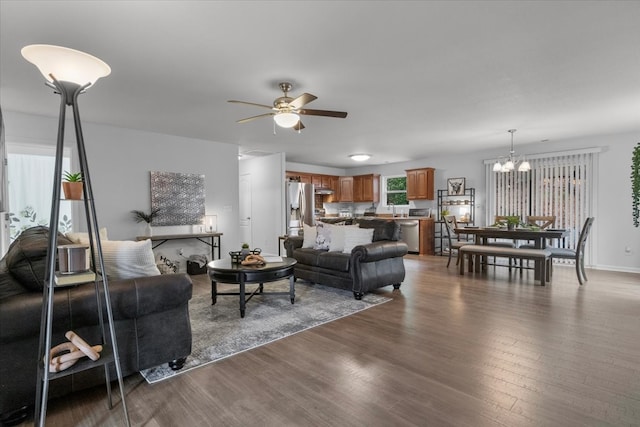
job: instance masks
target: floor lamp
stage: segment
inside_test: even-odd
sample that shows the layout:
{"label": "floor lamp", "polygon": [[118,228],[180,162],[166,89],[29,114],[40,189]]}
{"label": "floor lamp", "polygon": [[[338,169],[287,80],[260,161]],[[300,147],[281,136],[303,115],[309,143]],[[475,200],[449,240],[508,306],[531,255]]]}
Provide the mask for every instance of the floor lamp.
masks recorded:
{"label": "floor lamp", "polygon": [[[83,189],[84,203],[90,244],[91,258],[94,268],[99,264],[101,273],[105,271],[98,226],[77,101],[78,96],[94,84],[99,78],[109,75],[111,71],[110,67],[103,61],[86,53],[64,47],[48,45],[30,45],[23,48],[21,52],[24,58],[35,65],[47,80],[45,84],[61,96],[54,174],[52,205],[49,224],[50,229],[43,295],[43,303],[38,360],[38,377],[34,425],[44,426],[47,406],[49,382],[52,378],[48,365],[49,356],[52,346],[51,342],[53,317],[57,240],[61,189],[66,107],[72,106],[73,116],[80,167],[84,183]],[[108,277],[102,274],[102,289],[109,326],[111,345],[111,353],[101,361],[104,365],[109,404],[112,409],[110,381],[108,365],[113,361],[117,374],[123,408],[127,427],[130,425],[126,403],[108,286]],[[96,277],[95,286],[98,314],[104,344],[105,332],[99,282]]]}

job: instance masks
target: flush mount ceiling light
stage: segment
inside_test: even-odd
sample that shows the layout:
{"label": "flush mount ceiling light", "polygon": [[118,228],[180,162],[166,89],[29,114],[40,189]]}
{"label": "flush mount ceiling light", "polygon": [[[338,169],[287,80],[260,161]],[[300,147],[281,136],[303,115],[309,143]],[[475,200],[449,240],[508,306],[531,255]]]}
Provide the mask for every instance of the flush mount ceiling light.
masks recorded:
{"label": "flush mount ceiling light", "polygon": [[506,158],[505,162],[501,163],[499,158],[495,163],[493,169],[494,172],[512,172],[515,168],[516,164],[520,163],[518,167],[518,172],[527,172],[531,170],[531,167],[528,161],[527,162],[523,155],[521,160],[515,154],[513,142],[513,135],[516,131],[516,129],[509,129],[508,131],[511,135],[511,148],[509,154]]}
{"label": "flush mount ceiling light", "polygon": [[352,154],[348,156],[353,160],[359,162],[368,160],[371,156],[367,154]]}
{"label": "flush mount ceiling light", "polygon": [[284,128],[291,128],[297,125],[301,117],[298,114],[290,112],[282,112],[274,115],[274,120],[277,125]]}

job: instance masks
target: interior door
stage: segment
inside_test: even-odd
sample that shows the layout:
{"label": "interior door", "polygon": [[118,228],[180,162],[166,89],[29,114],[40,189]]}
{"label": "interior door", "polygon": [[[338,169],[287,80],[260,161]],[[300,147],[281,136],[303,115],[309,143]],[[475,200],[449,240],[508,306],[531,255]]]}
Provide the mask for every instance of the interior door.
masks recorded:
{"label": "interior door", "polygon": [[239,176],[239,190],[240,194],[239,201],[239,220],[241,243],[248,243],[252,248],[252,211],[251,174],[244,174]]}

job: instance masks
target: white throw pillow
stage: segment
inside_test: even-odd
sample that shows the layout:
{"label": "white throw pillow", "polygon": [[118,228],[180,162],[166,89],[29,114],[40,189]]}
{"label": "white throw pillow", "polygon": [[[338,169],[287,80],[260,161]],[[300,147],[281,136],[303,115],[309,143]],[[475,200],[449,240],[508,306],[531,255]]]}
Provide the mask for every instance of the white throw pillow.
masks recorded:
{"label": "white throw pillow", "polygon": [[344,250],[345,242],[345,230],[349,228],[358,228],[358,225],[337,225],[333,224],[330,225],[331,231],[331,239],[329,247],[329,252],[341,252]]}
{"label": "white throw pillow", "polygon": [[374,228],[345,227],[344,234],[344,246],[343,253],[350,253],[355,246],[367,244],[371,243],[373,239]]}
{"label": "white throw pillow", "polygon": [[152,249],[152,243],[149,239],[140,241],[112,241],[106,240],[101,242],[104,263],[107,277],[114,280],[135,278],[147,276],[153,276],[161,274],[157,267]]}
{"label": "white throw pillow", "polygon": [[[89,237],[87,232],[69,232],[65,234],[66,237],[75,243],[84,244],[89,244]],[[101,228],[99,233],[101,241],[108,240],[107,229],[103,227]]]}
{"label": "white throw pillow", "polygon": [[303,241],[302,248],[313,248],[315,244],[316,240],[317,232],[315,226],[310,226],[306,224],[303,224],[303,237],[304,237]]}

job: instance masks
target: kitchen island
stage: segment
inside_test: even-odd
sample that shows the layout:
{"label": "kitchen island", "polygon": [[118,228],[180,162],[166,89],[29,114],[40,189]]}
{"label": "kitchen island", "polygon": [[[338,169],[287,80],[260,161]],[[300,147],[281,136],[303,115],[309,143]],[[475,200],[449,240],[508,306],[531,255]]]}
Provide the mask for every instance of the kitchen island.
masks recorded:
{"label": "kitchen island", "polygon": [[[375,216],[371,215],[348,217],[333,216],[329,215],[315,219],[319,221],[327,220],[327,222],[332,222],[344,220],[348,223],[353,220],[381,219],[392,219],[403,225],[408,225],[417,222],[415,226],[415,234],[410,237],[400,238],[410,246],[409,252],[421,255],[435,255],[435,249],[434,239],[435,233],[435,223],[434,218],[425,216],[411,216],[395,217],[383,214]],[[402,228],[405,233],[412,232],[413,226]]]}

